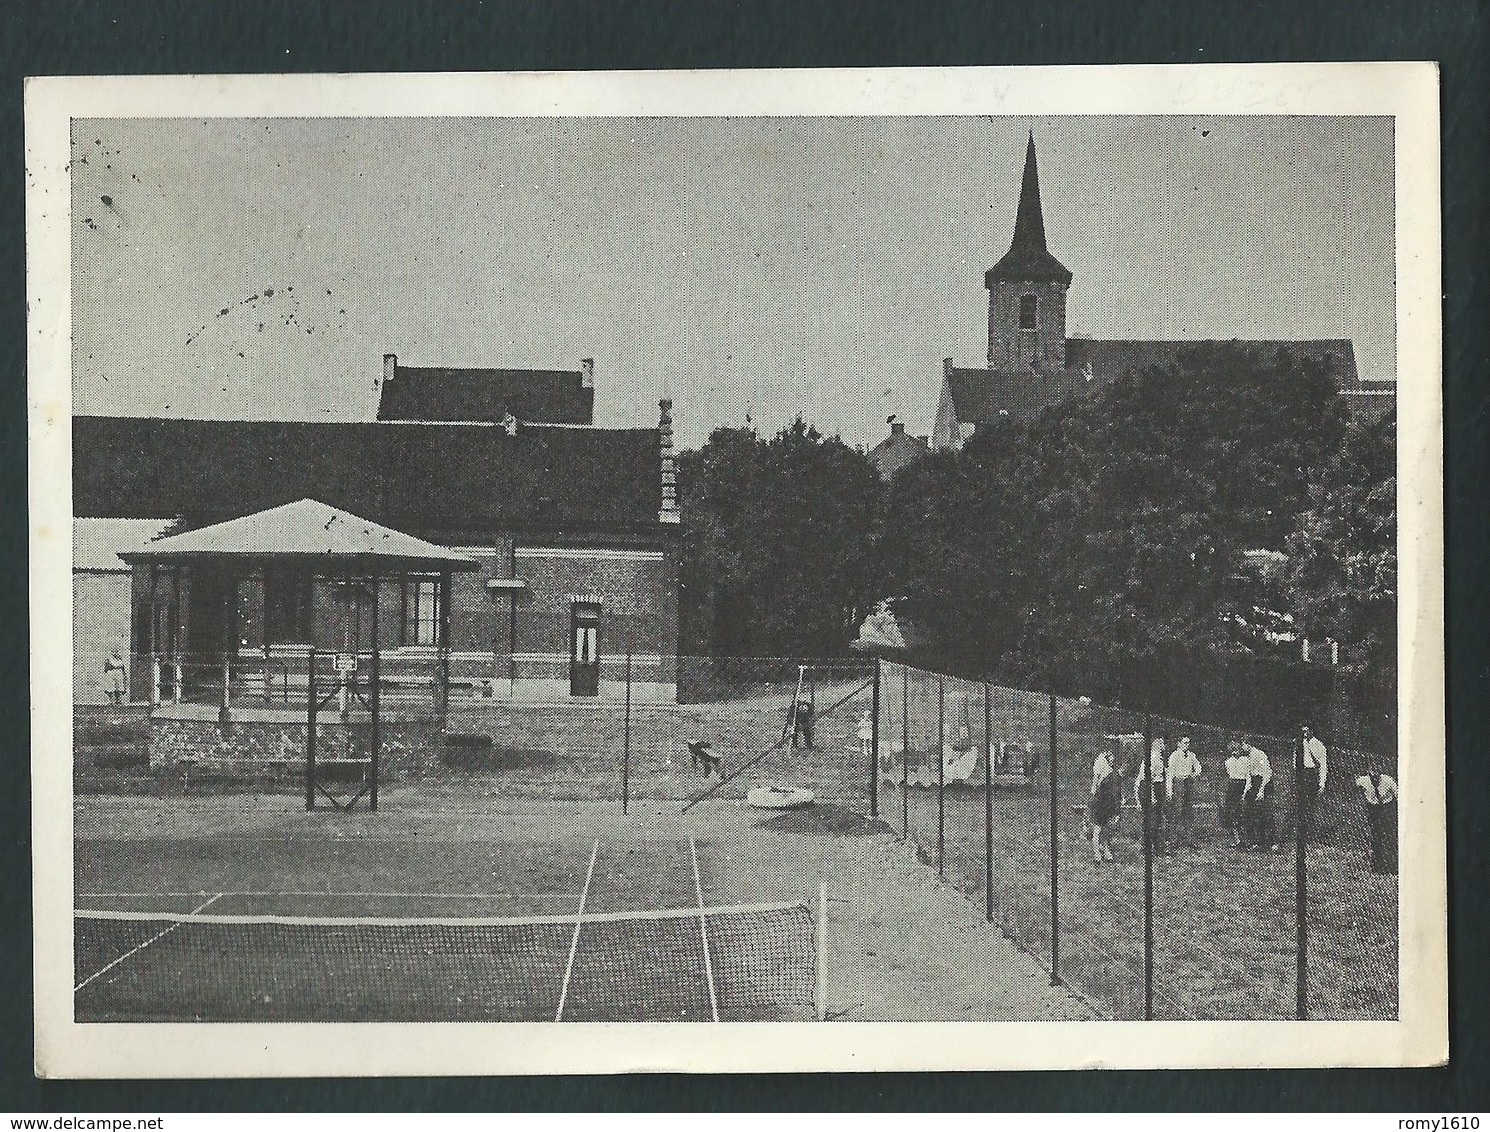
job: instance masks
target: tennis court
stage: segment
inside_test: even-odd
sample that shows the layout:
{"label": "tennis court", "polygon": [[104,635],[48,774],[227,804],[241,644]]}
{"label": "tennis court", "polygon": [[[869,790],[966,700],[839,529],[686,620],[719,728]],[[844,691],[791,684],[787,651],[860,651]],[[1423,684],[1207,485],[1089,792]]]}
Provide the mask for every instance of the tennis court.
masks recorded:
{"label": "tennis court", "polygon": [[340,1022],[345,1021],[713,1021],[806,1020],[814,1017],[816,954],[813,915],[804,904],[785,902],[712,906],[704,893],[714,848],[700,839],[593,838],[587,841],[451,841],[415,844],[407,838],[285,836],[258,838],[88,840],[79,843],[75,882],[75,1016],[78,1021]]}

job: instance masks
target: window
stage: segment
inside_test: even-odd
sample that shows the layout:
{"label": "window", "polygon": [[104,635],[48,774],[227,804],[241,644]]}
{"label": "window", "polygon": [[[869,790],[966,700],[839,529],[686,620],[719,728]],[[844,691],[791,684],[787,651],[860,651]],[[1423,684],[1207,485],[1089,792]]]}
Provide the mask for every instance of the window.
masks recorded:
{"label": "window", "polygon": [[440,586],[438,577],[413,576],[405,579],[404,588],[404,620],[403,645],[433,647],[439,644],[440,612],[439,608]]}
{"label": "window", "polygon": [[302,570],[282,568],[266,568],[264,575],[264,623],[266,644],[309,643],[312,639],[312,588],[310,575]]}
{"label": "window", "polygon": [[1019,316],[1019,330],[1033,331],[1037,329],[1037,315],[1038,301],[1037,296],[1029,293],[1020,297]]}

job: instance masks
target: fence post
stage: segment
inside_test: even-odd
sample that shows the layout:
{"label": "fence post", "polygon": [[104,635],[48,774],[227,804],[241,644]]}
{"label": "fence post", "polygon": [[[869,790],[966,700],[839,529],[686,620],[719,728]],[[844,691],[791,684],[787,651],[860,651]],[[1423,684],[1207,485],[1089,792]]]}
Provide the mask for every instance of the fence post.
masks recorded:
{"label": "fence post", "polygon": [[1295,799],[1295,891],[1296,913],[1296,1016],[1300,1021],[1309,1017],[1306,837],[1305,821],[1306,801],[1302,786],[1304,751],[1304,744],[1296,739],[1293,780]]}
{"label": "fence post", "polygon": [[150,703],[152,708],[158,708],[161,703],[161,660],[158,654],[151,654],[151,682]]}
{"label": "fence post", "polygon": [[992,922],[994,917],[993,854],[993,775],[991,687],[985,682],[983,686],[984,729],[983,738],[985,769],[985,898],[986,920]]}
{"label": "fence post", "polygon": [[308,656],[307,700],[307,737],[306,760],[306,808],[308,812],[315,808],[315,774],[317,711],[317,702],[315,682],[316,674],[316,653],[313,647]]}
{"label": "fence post", "polygon": [[902,663],[902,780],[901,784],[902,806],[902,841],[908,840],[909,835],[908,824],[908,808],[909,786],[908,780],[909,766],[908,684],[908,667]]}
{"label": "fence post", "polygon": [[1153,740],[1152,716],[1146,711],[1144,719],[1144,739],[1141,753],[1143,782],[1141,805],[1144,835],[1145,878],[1144,901],[1144,1020],[1153,1020],[1153,857],[1152,769],[1151,748]]}
{"label": "fence post", "polygon": [[1057,778],[1057,696],[1052,692],[1049,697],[1049,844],[1051,943],[1051,985],[1061,985],[1060,968],[1059,893],[1058,885],[1059,825]]}
{"label": "fence post", "polygon": [[628,644],[625,662],[625,702],[622,777],[623,815],[629,812],[629,764],[631,749],[632,674],[632,653]]}
{"label": "fence post", "polygon": [[878,818],[878,776],[879,736],[881,701],[881,658],[876,655],[874,662],[871,733],[868,765],[870,798],[870,815],[872,819]]}
{"label": "fence post", "polygon": [[939,700],[937,746],[935,754],[938,768],[938,817],[937,850],[938,874],[939,878],[944,877],[944,844],[945,814],[944,809],[945,787],[945,677],[938,676]]}

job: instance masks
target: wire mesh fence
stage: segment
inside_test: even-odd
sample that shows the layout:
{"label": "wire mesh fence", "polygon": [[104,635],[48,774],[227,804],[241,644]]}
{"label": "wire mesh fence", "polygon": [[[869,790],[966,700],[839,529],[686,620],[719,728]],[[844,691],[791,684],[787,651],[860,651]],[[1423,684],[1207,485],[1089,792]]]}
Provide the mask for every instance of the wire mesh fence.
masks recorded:
{"label": "wire mesh fence", "polygon": [[84,788],[95,789],[92,772],[110,770],[99,758],[176,777],[180,768],[212,765],[219,778],[234,769],[266,788],[298,789],[313,701],[321,746],[350,743],[365,758],[374,688],[383,724],[382,743],[393,752],[382,768],[386,779],[431,793],[448,784],[452,799],[477,786],[482,794],[581,800],[687,800],[704,791],[723,798],[742,797],[752,787],[780,783],[862,811],[870,807],[874,682],[873,665],[855,660],[638,656],[603,658],[585,684],[564,658],[525,658],[519,664],[492,654],[390,651],[279,648],[217,653],[133,654],[118,713],[130,715],[129,726],[107,727],[100,721],[115,705],[79,706],[78,762]]}
{"label": "wire mesh fence", "polygon": [[878,765],[881,814],[946,880],[980,903],[1004,933],[1111,1017],[1119,1019],[1384,1019],[1397,1017],[1396,769],[1393,762],[1304,733],[1289,737],[1242,732],[959,679],[888,663],[881,672]]}

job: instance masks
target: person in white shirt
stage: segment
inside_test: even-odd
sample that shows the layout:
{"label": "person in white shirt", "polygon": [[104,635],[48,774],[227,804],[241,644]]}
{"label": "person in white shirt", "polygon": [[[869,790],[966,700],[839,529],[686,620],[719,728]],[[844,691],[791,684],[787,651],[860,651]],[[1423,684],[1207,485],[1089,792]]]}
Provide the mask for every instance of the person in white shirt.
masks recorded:
{"label": "person in white shirt", "polygon": [[1272,798],[1271,786],[1273,774],[1268,754],[1254,745],[1245,742],[1243,749],[1248,759],[1248,784],[1243,796],[1247,834],[1244,847],[1261,852],[1273,851],[1278,848],[1273,841]]}
{"label": "person in white shirt", "polygon": [[1312,733],[1311,727],[1307,724],[1300,727],[1300,743],[1302,759],[1302,768],[1299,783],[1303,827],[1306,837],[1312,839],[1317,833],[1316,819],[1317,803],[1325,788],[1328,775],[1327,749],[1320,739]]}
{"label": "person in white shirt", "polygon": [[1397,809],[1398,785],[1390,775],[1374,771],[1357,777],[1354,782],[1364,791],[1370,834],[1370,868],[1379,874],[1395,874],[1398,870],[1397,827]]}
{"label": "person in white shirt", "polygon": [[1223,827],[1231,832],[1234,847],[1241,847],[1246,839],[1247,828],[1246,824],[1244,798],[1247,792],[1250,773],[1250,760],[1242,742],[1238,740],[1232,740],[1228,748],[1229,754],[1225,761],[1227,781],[1220,814],[1220,820]]}
{"label": "person in white shirt", "polygon": [[1191,736],[1182,733],[1168,759],[1165,776],[1166,807],[1172,843],[1183,840],[1187,847],[1194,848],[1192,808],[1194,789],[1203,770],[1191,746]]}
{"label": "person in white shirt", "polygon": [[1136,805],[1145,816],[1151,844],[1155,853],[1166,853],[1165,825],[1166,777],[1167,764],[1165,739],[1160,735],[1153,740],[1145,773],[1145,763],[1140,759],[1134,786],[1134,796]]}

